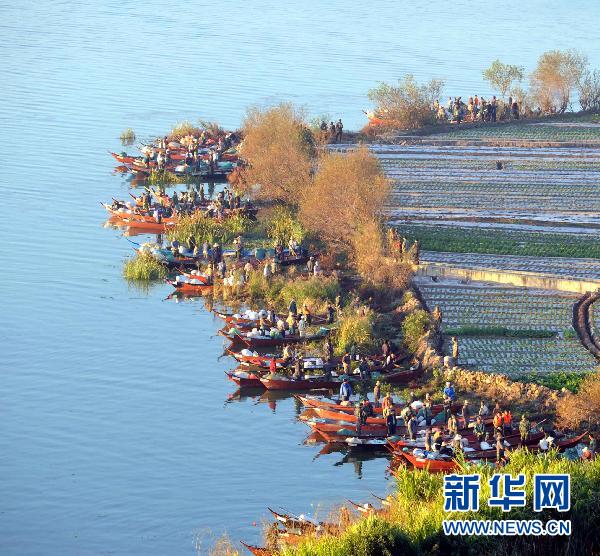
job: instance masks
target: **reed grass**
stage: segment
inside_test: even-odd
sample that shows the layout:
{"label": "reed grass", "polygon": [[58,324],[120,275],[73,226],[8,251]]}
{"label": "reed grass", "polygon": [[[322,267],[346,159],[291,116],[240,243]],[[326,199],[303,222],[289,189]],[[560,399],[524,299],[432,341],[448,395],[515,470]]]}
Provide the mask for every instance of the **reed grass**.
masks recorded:
{"label": "reed grass", "polygon": [[409,314],[405,319],[402,324],[403,341],[406,346],[411,352],[415,352],[417,350],[420,340],[427,331],[430,321],[429,313],[420,309]]}
{"label": "reed grass", "polygon": [[170,185],[190,183],[191,176],[179,176],[171,172],[164,170],[151,170],[151,171],[147,179],[148,185],[155,185],[159,186],[164,185]]}
{"label": "reed grass", "polygon": [[370,351],[374,349],[376,340],[374,332],[375,319],[375,315],[372,311],[368,311],[363,315],[356,314],[355,312],[348,310],[339,316],[335,336],[335,350],[337,354],[342,354],[349,350],[353,344],[361,351]]}
{"label": "reed grass", "polygon": [[217,242],[221,244],[230,244],[236,236],[243,234],[252,227],[252,221],[245,217],[238,215],[222,220],[218,220],[205,217],[200,214],[193,214],[195,215],[181,217],[176,226],[167,232],[167,236],[170,241],[177,240],[182,243],[188,244],[191,238],[200,246],[206,241],[211,244]]}
{"label": "reed grass", "polygon": [[168,273],[167,268],[162,264],[152,255],[148,253],[139,253],[125,261],[123,269],[123,276],[129,281],[136,281],[147,282],[166,279]]}
{"label": "reed grass", "polygon": [[136,135],[133,129],[129,128],[127,128],[122,132],[120,136],[120,140],[123,146],[128,146],[132,145],[135,141],[136,139]]}

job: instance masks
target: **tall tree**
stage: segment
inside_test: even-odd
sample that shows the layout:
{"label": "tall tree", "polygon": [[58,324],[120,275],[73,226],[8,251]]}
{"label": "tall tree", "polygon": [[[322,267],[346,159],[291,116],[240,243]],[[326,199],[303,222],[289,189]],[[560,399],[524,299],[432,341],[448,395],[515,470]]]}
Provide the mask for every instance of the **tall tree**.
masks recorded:
{"label": "tall tree", "polygon": [[530,76],[530,87],[532,95],[544,113],[564,113],[568,108],[572,91],[579,84],[588,64],[586,56],[574,50],[561,51],[557,49],[543,53],[540,57],[536,68]]}
{"label": "tall tree", "polygon": [[504,99],[507,93],[515,84],[520,82],[523,78],[524,72],[524,68],[521,66],[506,64],[501,62],[497,58],[483,73],[483,78],[490,83],[491,86],[499,92],[501,97]]}

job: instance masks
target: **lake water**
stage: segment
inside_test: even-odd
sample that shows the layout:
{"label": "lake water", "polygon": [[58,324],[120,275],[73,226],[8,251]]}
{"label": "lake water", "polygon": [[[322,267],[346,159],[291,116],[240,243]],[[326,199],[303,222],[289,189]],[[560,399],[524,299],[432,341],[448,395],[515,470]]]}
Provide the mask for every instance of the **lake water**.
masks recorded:
{"label": "lake water", "polygon": [[164,301],[171,288],[159,285],[146,293],[129,288],[121,277],[122,260],[131,253],[131,245],[116,231],[103,228],[104,214],[98,201],[127,197],[128,183],[113,171],[107,149],[119,149],[118,134],[130,126],[142,137],[162,133],[180,119],[212,119],[230,127],[238,126],[248,105],[288,100],[305,105],[309,114],[342,117],[348,129],[363,126],[367,90],[381,80],[392,80],[410,71],[420,79],[444,78],[449,94],[490,94],[479,74],[495,57],[530,68],[545,49],[582,47],[596,67],[600,66],[599,11],[595,2],[504,2],[489,16],[485,5],[468,2],[284,2],[82,2],[0,2],[0,59],[3,81],[0,94],[0,152],[3,201],[0,345],[0,554],[203,554],[215,537],[225,532],[236,540],[258,541],[267,505],[308,513],[348,497],[362,501],[391,487],[385,479],[385,458],[358,463],[337,453],[315,458],[318,448],[301,445],[308,429],[294,420],[298,409],[292,399],[269,401],[256,396],[228,401],[235,388],[222,374],[234,365],[220,357],[223,342],[215,334],[219,324],[201,304]]}

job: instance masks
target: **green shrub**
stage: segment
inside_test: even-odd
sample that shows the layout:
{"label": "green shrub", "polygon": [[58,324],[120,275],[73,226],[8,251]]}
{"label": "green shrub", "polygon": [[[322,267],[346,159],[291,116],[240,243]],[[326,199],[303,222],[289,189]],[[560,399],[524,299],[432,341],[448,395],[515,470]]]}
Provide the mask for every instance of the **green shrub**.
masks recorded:
{"label": "green shrub", "polygon": [[333,277],[318,277],[305,278],[301,277],[291,281],[286,280],[283,284],[276,296],[271,294],[271,299],[282,303],[288,305],[292,299],[295,299],[300,306],[306,301],[310,306],[314,305],[323,304],[328,301],[333,302],[340,293],[340,286],[338,280]]}
{"label": "green shrub", "polygon": [[519,376],[518,380],[526,382],[530,382],[542,385],[555,390],[562,390],[563,387],[575,394],[578,390],[580,385],[584,379],[588,377],[591,373],[571,372],[556,372],[554,373],[529,373]]}
{"label": "green shrub", "polygon": [[167,268],[162,264],[152,255],[148,253],[140,253],[125,261],[123,269],[123,274],[126,279],[130,281],[147,281],[162,280],[166,278],[168,274]]}
{"label": "green shrub", "polygon": [[428,329],[430,322],[429,314],[425,311],[420,309],[409,314],[402,323],[402,330],[404,343],[408,350],[414,352],[417,350],[419,342]]}
{"label": "green shrub", "polygon": [[300,243],[306,235],[306,231],[298,220],[294,211],[289,206],[277,206],[273,211],[270,216],[267,228],[268,237],[283,245],[287,245],[291,237]]}

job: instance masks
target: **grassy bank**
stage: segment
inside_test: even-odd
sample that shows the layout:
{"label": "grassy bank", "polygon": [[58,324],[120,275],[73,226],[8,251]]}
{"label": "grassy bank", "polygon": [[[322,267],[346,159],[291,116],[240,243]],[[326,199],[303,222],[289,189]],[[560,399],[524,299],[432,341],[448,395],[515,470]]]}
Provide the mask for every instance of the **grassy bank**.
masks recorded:
{"label": "grassy bank", "polygon": [[[487,505],[491,490],[487,482],[494,472],[494,467],[463,466],[466,473],[476,472],[481,474],[480,508],[478,512],[448,513],[444,512],[443,475],[400,468],[390,510],[380,517],[371,517],[352,524],[340,536],[327,536],[317,539],[308,539],[302,546],[283,548],[282,553],[288,555],[315,555],[320,556],[421,554],[510,555],[520,554],[571,555],[592,554],[600,545],[600,532],[597,526],[600,514],[600,459],[587,463],[570,461],[553,454],[539,457],[529,452],[521,450],[513,453],[510,462],[502,471],[511,475],[526,474],[527,506],[514,509],[508,514]],[[570,519],[572,523],[572,536],[458,537],[445,536],[442,527],[443,519],[469,519],[500,520],[508,518],[513,519],[538,519],[545,523],[550,519]],[[533,512],[533,475],[541,473],[570,474],[572,506],[570,512],[543,511],[539,513]]]}

